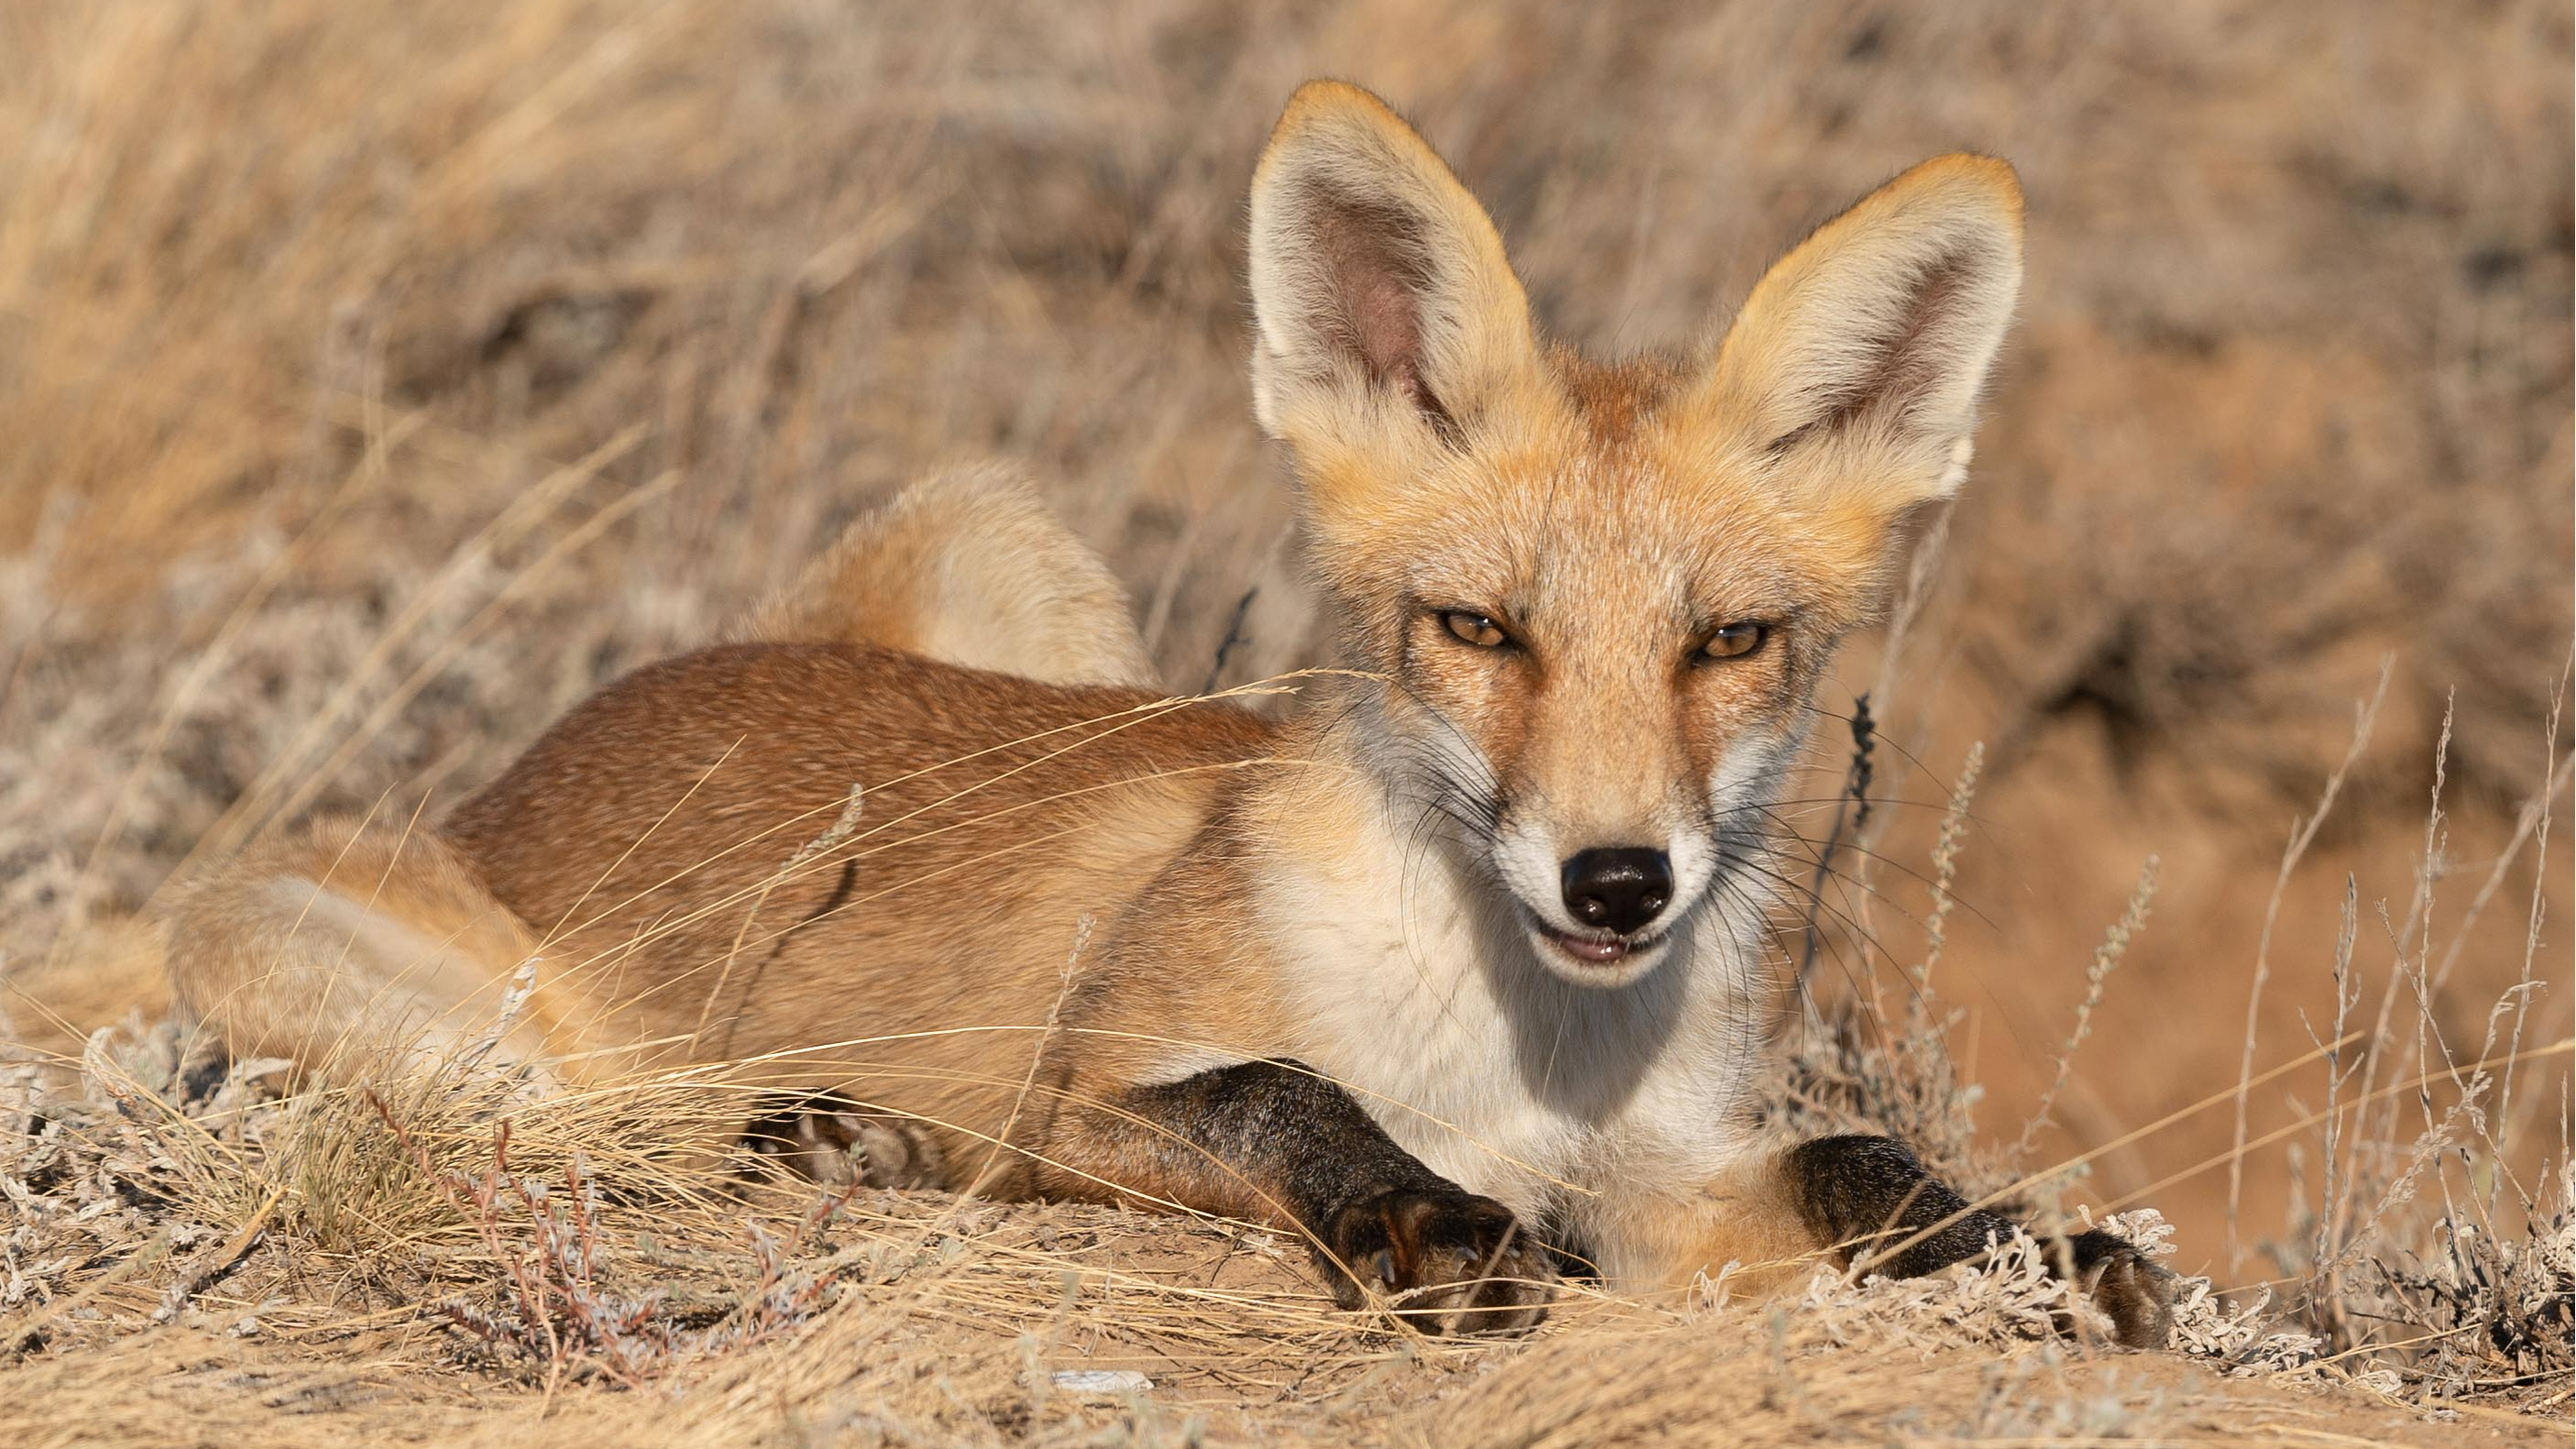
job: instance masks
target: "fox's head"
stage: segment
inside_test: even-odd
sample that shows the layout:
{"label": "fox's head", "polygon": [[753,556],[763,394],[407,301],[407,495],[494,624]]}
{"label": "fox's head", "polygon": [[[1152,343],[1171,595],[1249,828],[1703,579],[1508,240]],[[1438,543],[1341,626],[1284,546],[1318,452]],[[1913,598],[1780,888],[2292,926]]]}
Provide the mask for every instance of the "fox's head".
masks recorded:
{"label": "fox's head", "polygon": [[1447,165],[1381,101],[1354,86],[1316,81],[1292,98],[1255,175],[1249,216],[1256,415],[1294,454],[1313,569],[1336,614],[1343,662],[1386,682],[1361,692],[1379,771],[1398,801],[1448,814],[1513,903],[1542,963],[1572,980],[1611,987],[1658,965],[1676,928],[1718,896],[1747,888],[1753,841],[1804,736],[1812,687],[1836,642],[1878,608],[1910,514],[1953,493],[1965,472],[1978,393],[2007,328],[2020,274],[2021,196],[2008,164],[1957,154],[1917,165],[1817,230],[1766,272],[1713,350],[1698,358],[1597,363],[1541,341],[1494,226]]}

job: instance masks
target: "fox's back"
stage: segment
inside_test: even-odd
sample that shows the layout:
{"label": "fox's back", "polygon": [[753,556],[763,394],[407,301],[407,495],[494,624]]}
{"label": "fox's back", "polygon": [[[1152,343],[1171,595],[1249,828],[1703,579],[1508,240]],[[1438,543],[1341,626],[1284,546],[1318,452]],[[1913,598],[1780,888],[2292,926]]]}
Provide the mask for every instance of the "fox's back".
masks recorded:
{"label": "fox's back", "polygon": [[947,1032],[935,1049],[902,1042],[832,1059],[970,1065],[986,1051],[1025,1058],[1027,1028],[1044,1020],[1086,915],[1098,929],[1198,831],[1231,768],[1265,752],[1272,728],[1253,714],[1219,703],[1172,704],[1138,689],[1053,686],[862,645],[750,644],[709,649],[643,668],[578,706],[450,821],[446,833],[478,867],[494,893],[543,939],[549,974],[689,1060],[731,1059],[913,1032]]}

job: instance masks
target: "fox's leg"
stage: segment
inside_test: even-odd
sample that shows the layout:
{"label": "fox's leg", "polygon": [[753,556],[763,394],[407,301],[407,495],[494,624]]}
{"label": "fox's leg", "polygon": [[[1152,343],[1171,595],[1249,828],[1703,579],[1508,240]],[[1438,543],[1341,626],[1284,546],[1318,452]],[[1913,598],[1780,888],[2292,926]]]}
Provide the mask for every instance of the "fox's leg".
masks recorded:
{"label": "fox's leg", "polygon": [[908,486],[891,501],[853,521],[833,545],[730,632],[734,638],[780,642],[834,642],[871,644],[1050,683],[1159,687],[1123,590],[1104,562],[1049,511],[1020,474],[990,465],[938,474]]}
{"label": "fox's leg", "polygon": [[[1608,1199],[1586,1216],[1607,1276],[1635,1287],[1683,1287],[1703,1273],[1714,1276],[1729,1262],[1741,1265],[1746,1286],[1758,1292],[1795,1282],[1818,1258],[1898,1277],[1919,1276],[1980,1255],[2025,1230],[2003,1216],[1971,1205],[1925,1169],[1910,1149],[1886,1137],[1844,1134],[1757,1154],[1686,1201]],[[2051,1267],[2080,1284],[2112,1318],[2119,1342],[2130,1347],[2159,1347],[2170,1337],[2174,1277],[2118,1236],[2098,1229],[2044,1244]]]}
{"label": "fox's leg", "polygon": [[555,1012],[533,978],[538,945],[526,926],[489,893],[466,860],[434,833],[325,821],[254,846],[186,887],[164,913],[168,968],[177,1007],[219,1039],[234,1057],[285,1056],[306,1072],[346,1071],[397,1047],[428,1060],[485,1047],[504,1064],[525,1061],[539,1053]]}
{"label": "fox's leg", "polygon": [[[1307,1235],[1342,1307],[1353,1308],[1381,1295],[1405,1321],[1430,1333],[1521,1330],[1543,1319],[1555,1276],[1550,1256],[1502,1203],[1473,1194],[1437,1175],[1395,1143],[1346,1090],[1291,1060],[1217,1067],[1174,1082],[1115,1091],[1100,1105],[1066,1105],[1056,1113],[1032,1151],[1031,1190],[1048,1197],[1163,1203],[1297,1230]],[[1078,1081],[1062,1100],[1080,1100]]]}

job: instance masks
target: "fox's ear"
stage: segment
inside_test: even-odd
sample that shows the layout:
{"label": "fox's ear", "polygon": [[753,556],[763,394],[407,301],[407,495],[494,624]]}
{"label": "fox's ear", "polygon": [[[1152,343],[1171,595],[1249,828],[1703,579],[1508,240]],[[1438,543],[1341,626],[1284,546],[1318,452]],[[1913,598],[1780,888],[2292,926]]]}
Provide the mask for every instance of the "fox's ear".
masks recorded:
{"label": "fox's ear", "polygon": [[1886,184],[1811,235],[1765,273],[1729,329],[1702,385],[1705,404],[1744,442],[1777,460],[1800,487],[1840,493],[1872,512],[1887,515],[1954,493],[1965,472],[1978,396],[2009,325],[2021,274],[2022,194],[2011,166],[1991,157],[1956,153],[1924,162]]}
{"label": "fox's ear", "polygon": [[1317,80],[1293,95],[1258,164],[1250,200],[1249,271],[1256,326],[1252,373],[1256,415],[1265,430],[1302,450],[1454,440],[1507,394],[1540,374],[1528,306],[1490,219],[1439,156],[1378,98],[1352,85]]}

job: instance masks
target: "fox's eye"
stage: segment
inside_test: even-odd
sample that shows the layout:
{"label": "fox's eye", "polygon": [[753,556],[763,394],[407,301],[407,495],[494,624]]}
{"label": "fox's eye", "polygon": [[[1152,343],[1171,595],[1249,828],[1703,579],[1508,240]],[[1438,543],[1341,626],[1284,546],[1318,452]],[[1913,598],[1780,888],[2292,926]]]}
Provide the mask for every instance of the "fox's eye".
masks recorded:
{"label": "fox's eye", "polygon": [[1705,657],[1721,659],[1742,657],[1754,653],[1766,642],[1769,632],[1768,625],[1752,622],[1735,622],[1721,627],[1703,644],[1701,652]]}
{"label": "fox's eye", "polygon": [[1483,648],[1497,648],[1509,642],[1508,633],[1489,616],[1465,610],[1448,610],[1439,616],[1448,631],[1463,642]]}

